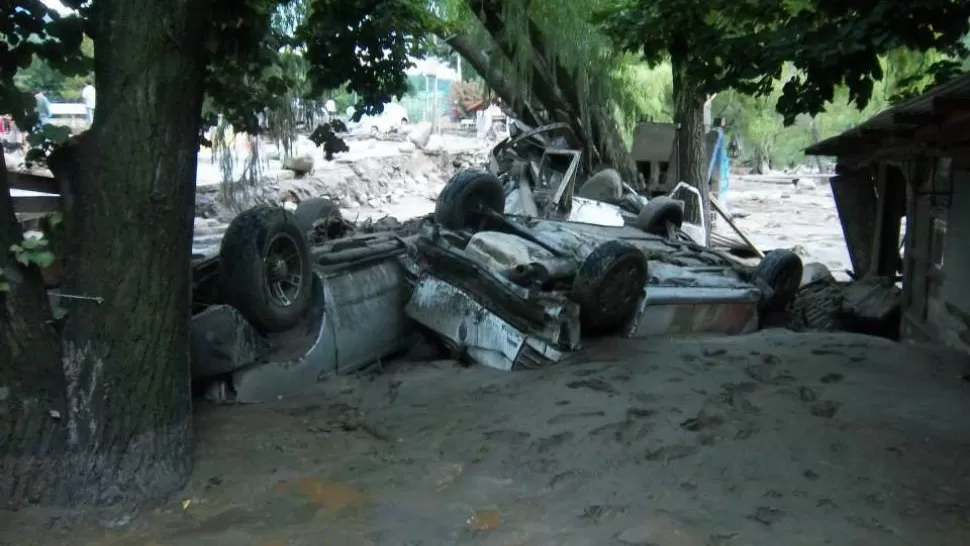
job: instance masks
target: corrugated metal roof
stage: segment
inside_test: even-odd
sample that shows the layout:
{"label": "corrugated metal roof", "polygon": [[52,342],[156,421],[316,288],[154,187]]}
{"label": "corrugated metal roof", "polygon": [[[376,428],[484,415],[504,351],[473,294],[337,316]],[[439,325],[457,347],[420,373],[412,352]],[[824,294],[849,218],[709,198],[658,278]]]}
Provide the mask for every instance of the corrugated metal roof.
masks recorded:
{"label": "corrugated metal roof", "polygon": [[867,134],[880,131],[887,131],[901,127],[895,118],[897,114],[918,115],[924,115],[931,116],[934,111],[934,102],[938,99],[970,99],[970,73],[949,82],[932,88],[923,95],[900,103],[881,112],[854,128],[819,142],[806,149],[805,153],[809,155],[838,155],[847,148],[860,143],[863,139],[863,133]]}

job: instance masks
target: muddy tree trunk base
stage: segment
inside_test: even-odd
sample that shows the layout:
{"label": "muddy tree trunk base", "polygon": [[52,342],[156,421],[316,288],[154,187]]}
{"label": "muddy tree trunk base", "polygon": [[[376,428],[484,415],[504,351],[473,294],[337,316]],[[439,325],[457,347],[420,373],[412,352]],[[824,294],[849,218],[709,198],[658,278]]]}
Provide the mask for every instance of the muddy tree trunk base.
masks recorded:
{"label": "muddy tree trunk base", "polygon": [[685,211],[685,221],[699,225],[702,218],[709,217],[709,182],[707,178],[707,156],[704,120],[704,107],[707,97],[697,83],[692,80],[689,70],[689,62],[687,58],[679,55],[672,55],[671,60],[673,76],[673,88],[675,107],[675,121],[678,125],[676,146],[677,152],[677,172],[680,180],[697,188],[701,197],[699,211],[694,207],[688,207]]}
{"label": "muddy tree trunk base", "polygon": [[[70,186],[64,195],[63,293],[88,297],[61,301],[64,316],[53,329],[50,308],[36,268],[27,268],[31,282],[0,298],[0,388],[6,399],[0,402],[0,502],[12,507],[38,503],[71,507],[150,502],[164,498],[182,486],[192,469],[192,403],[190,383],[189,326],[191,314],[191,250],[197,154],[206,59],[203,48],[211,0],[101,2],[89,22],[97,33],[94,56],[98,95],[103,99],[91,128],[50,164],[59,180]],[[4,179],[0,183],[0,243],[19,233]]]}
{"label": "muddy tree trunk base", "polygon": [[[8,510],[36,504],[68,508],[85,508],[102,506],[152,504],[163,501],[185,485],[192,471],[192,449],[191,422],[187,421],[170,428],[133,437],[127,445],[116,451],[85,450],[79,447],[69,447],[61,453],[27,453],[20,456],[5,454],[0,460],[0,507]],[[48,439],[60,444],[58,436],[70,435],[69,424],[52,419],[47,410],[36,408],[43,416],[57,422],[50,427]],[[46,446],[35,446],[39,452]]]}

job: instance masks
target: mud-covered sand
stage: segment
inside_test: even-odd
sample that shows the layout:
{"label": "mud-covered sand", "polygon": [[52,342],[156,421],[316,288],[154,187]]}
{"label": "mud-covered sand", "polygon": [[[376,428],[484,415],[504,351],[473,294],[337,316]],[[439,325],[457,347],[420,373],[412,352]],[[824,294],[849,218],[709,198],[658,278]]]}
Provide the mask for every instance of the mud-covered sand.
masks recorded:
{"label": "mud-covered sand", "polygon": [[[134,546],[502,545],[570,546],[641,545],[970,545],[970,464],[966,456],[970,433],[962,418],[970,409],[967,356],[860,336],[768,331],[749,336],[700,340],[598,340],[572,362],[539,372],[503,373],[446,361],[394,363],[372,373],[334,379],[267,405],[198,408],[196,468],[188,486],[164,505],[129,514],[116,512],[96,523],[78,526],[62,514],[32,510],[0,516],[0,544],[12,546],[78,544]],[[730,210],[748,214],[737,221],[763,249],[796,247],[806,261],[820,261],[837,273],[849,264],[828,185],[809,188],[735,180],[729,200]],[[374,207],[364,203],[345,209],[347,217],[415,216],[433,209],[428,195],[413,191]]]}
{"label": "mud-covered sand", "polygon": [[959,355],[855,336],[767,331],[755,335],[714,340],[650,341],[606,340],[593,344],[577,362],[535,372],[505,373],[443,361],[392,365],[380,373],[340,378],[314,386],[309,392],[262,405],[198,408],[196,471],[186,489],[160,508],[70,531],[45,515],[30,512],[0,517],[0,542],[17,546],[65,544],[188,546],[449,545],[807,545],[964,545],[970,543],[970,463],[966,456],[970,433],[962,418],[970,409],[970,385],[960,378],[967,371]]}

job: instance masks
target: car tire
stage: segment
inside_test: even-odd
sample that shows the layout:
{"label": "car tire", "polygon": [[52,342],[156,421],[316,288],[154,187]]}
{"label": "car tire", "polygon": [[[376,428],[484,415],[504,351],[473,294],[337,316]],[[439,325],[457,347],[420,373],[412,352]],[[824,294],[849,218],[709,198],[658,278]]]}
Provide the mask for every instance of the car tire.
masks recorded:
{"label": "car tire", "polygon": [[505,193],[503,185],[494,175],[484,171],[473,169],[457,172],[447,183],[437,198],[434,216],[437,223],[446,229],[457,230],[472,228],[481,225],[485,211],[492,211],[503,215],[505,204]]}
{"label": "car tire", "polygon": [[783,311],[792,302],[800,287],[803,271],[803,264],[801,258],[790,250],[779,249],[767,252],[761,262],[754,271],[754,278],[771,288],[772,294],[763,300],[762,307],[766,311]]}
{"label": "car tire", "polygon": [[658,196],[648,201],[643,207],[634,222],[634,226],[648,233],[664,237],[668,236],[668,231],[670,224],[678,229],[682,226],[684,219],[684,202],[663,196]]}
{"label": "car tire", "polygon": [[321,219],[330,218],[340,219],[341,215],[339,207],[332,200],[325,198],[312,198],[300,202],[293,213],[293,220],[301,231],[305,234],[313,229],[316,221]]}
{"label": "car tire", "polygon": [[[269,333],[286,331],[300,323],[312,303],[313,277],[309,250],[304,234],[297,225],[292,214],[282,208],[262,205],[244,211],[233,220],[225,232],[220,249],[220,283],[224,302],[234,307],[260,332]],[[287,267],[282,267],[281,261],[285,261]]]}
{"label": "car tire", "polygon": [[615,333],[627,324],[637,312],[648,277],[647,258],[640,249],[626,242],[614,240],[599,245],[582,263],[574,279],[569,298],[579,304],[581,325],[584,335],[606,335]]}

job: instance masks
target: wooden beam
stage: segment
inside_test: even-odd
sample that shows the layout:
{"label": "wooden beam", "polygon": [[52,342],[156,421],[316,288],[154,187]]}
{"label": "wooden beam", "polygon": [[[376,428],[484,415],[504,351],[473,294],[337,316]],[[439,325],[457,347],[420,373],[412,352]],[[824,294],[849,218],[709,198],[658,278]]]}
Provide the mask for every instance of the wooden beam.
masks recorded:
{"label": "wooden beam", "polygon": [[885,162],[880,162],[876,167],[875,189],[876,197],[876,207],[874,222],[870,243],[868,269],[864,271],[856,270],[857,274],[869,276],[878,276],[881,258],[880,252],[883,246],[882,236],[885,230],[884,225],[886,221],[887,197],[886,193],[887,187],[887,173],[888,167]]}
{"label": "wooden beam", "polygon": [[855,170],[848,174],[839,175],[829,180],[842,228],[844,237],[852,264],[853,271],[860,276],[868,272],[872,257],[872,243],[875,231],[877,205],[872,170]]}
{"label": "wooden beam", "polygon": [[14,207],[14,212],[18,214],[36,214],[51,213],[60,209],[60,196],[37,196],[31,195],[29,196],[12,196]]}
{"label": "wooden beam", "polygon": [[943,119],[938,112],[925,113],[907,112],[899,112],[892,114],[893,124],[916,127],[930,125],[938,125]]}
{"label": "wooden beam", "polygon": [[939,97],[933,99],[933,112],[942,118],[947,118],[955,114],[966,114],[970,113],[970,97]]}

